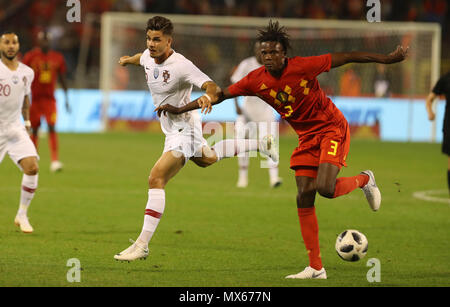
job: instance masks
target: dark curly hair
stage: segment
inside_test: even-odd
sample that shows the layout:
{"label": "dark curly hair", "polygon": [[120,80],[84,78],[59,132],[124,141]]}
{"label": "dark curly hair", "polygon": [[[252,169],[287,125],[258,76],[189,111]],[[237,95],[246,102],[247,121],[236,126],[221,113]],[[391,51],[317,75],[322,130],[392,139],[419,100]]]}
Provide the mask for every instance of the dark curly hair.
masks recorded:
{"label": "dark curly hair", "polygon": [[281,44],[286,54],[291,47],[289,35],[287,33],[285,27],[279,25],[279,21],[273,22],[271,19],[268,26],[264,29],[258,30],[258,34],[257,38],[260,43],[265,42],[277,42]]}

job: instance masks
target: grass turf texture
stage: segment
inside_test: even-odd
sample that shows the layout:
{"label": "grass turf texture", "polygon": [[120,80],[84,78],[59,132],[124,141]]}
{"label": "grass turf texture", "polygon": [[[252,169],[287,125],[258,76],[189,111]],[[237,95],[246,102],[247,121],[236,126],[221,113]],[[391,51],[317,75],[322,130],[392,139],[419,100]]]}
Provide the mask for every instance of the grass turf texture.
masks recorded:
{"label": "grass turf texture", "polygon": [[[235,187],[238,172],[236,159],[228,159],[203,170],[191,162],[166,186],[166,209],[150,245],[150,255],[147,260],[128,263],[115,262],[113,255],[129,246],[128,239],[137,237],[141,230],[147,196],[147,179],[150,170],[163,149],[163,136],[159,134],[129,133],[85,134],[60,134],[60,155],[65,167],[63,173],[53,174],[49,172],[49,156],[46,139],[41,139],[39,188],[29,210],[30,220],[35,229],[34,234],[23,234],[13,223],[18,204],[22,174],[6,156],[0,167],[0,286],[186,286],[209,287],[260,286],[265,287],[294,286],[450,286],[450,208],[448,204],[428,202],[412,197],[414,191],[446,189],[446,157],[440,153],[440,145],[416,143],[387,143],[353,140],[347,162],[349,166],[341,171],[340,176],[352,176],[366,169],[373,169],[384,199],[380,211],[375,213],[370,210],[361,190],[357,190],[348,195],[332,200],[316,196],[321,252],[329,280],[286,280],[284,276],[300,272],[309,262],[301,237],[295,202],[296,194],[294,174],[289,168],[289,157],[296,144],[296,138],[284,137],[280,139],[280,175],[285,181],[279,189],[269,189],[268,170],[259,168],[259,158],[250,159],[249,188],[240,190]],[[344,229],[358,229],[367,236],[369,243],[368,255],[358,263],[343,262],[334,251],[336,236]],[[366,264],[369,258],[378,258],[381,263],[381,283],[369,283],[366,278],[369,268]],[[69,283],[66,278],[69,268],[66,262],[71,258],[79,258],[82,267],[80,283]]]}

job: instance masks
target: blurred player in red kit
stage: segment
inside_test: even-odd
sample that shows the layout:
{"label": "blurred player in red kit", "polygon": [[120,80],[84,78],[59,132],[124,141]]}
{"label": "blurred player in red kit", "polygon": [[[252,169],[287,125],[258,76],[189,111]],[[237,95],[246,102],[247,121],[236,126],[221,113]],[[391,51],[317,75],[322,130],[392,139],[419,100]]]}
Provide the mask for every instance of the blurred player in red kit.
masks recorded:
{"label": "blurred player in red kit", "polygon": [[49,138],[49,144],[51,155],[51,163],[50,170],[54,172],[62,170],[63,164],[59,161],[58,138],[55,129],[57,117],[57,111],[56,100],[54,95],[56,83],[58,80],[65,93],[65,105],[68,112],[70,112],[70,107],[68,103],[67,86],[65,75],[66,73],[66,66],[64,58],[62,54],[56,51],[50,50],[50,34],[45,31],[38,33],[39,47],[35,48],[24,55],[22,62],[32,68],[35,73],[35,78],[32,84],[32,104],[30,110],[30,117],[32,129],[32,141],[38,149],[38,133],[41,122],[41,118],[44,116],[48,126]]}
{"label": "blurred player in red kit", "polygon": [[287,276],[286,278],[307,279],[326,279],[327,275],[322,263],[319,245],[319,229],[315,209],[315,198],[317,193],[325,198],[335,198],[349,193],[358,188],[362,189],[372,210],[377,211],[381,204],[381,194],[372,171],[366,170],[355,176],[336,178],[342,166],[346,166],[346,159],[349,151],[350,139],[349,125],[343,114],[325,94],[320,87],[317,75],[348,63],[375,63],[390,64],[403,61],[408,53],[400,46],[389,55],[364,52],[331,53],[318,56],[304,57],[287,57],[287,52],[290,47],[290,40],[284,27],[280,27],[278,22],[270,22],[267,28],[259,31],[258,39],[261,44],[260,50],[263,66],[254,70],[242,79],[223,90],[218,100],[206,105],[194,101],[180,108],[174,107],[166,104],[159,107],[157,111],[178,114],[201,107],[207,114],[213,105],[237,96],[257,96],[271,106],[291,125],[298,135],[299,142],[291,157],[290,166],[295,172],[297,187],[297,207],[302,237],[309,256],[309,266],[299,273]]}

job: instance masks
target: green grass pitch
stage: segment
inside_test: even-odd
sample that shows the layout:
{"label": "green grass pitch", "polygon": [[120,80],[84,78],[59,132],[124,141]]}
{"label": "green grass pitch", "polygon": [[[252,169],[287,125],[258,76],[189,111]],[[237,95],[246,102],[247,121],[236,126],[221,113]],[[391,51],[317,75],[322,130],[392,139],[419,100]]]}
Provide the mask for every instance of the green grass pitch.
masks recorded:
{"label": "green grass pitch", "polygon": [[[66,169],[57,175],[49,172],[49,156],[46,139],[41,139],[39,188],[29,210],[30,220],[35,229],[34,234],[22,234],[13,222],[17,210],[22,175],[7,156],[0,166],[0,286],[107,286],[248,287],[347,286],[450,286],[450,204],[422,200],[412,197],[415,191],[446,190],[446,172],[447,158],[441,154],[439,144],[410,143],[386,143],[375,141],[352,140],[347,167],[341,171],[340,176],[352,176],[367,168],[374,171],[383,199],[380,211],[375,213],[370,210],[361,191],[357,190],[348,195],[331,200],[318,196],[316,200],[322,258],[328,275],[328,280],[286,280],[284,276],[300,272],[309,263],[301,237],[295,202],[296,194],[294,174],[289,168],[289,157],[296,144],[296,137],[281,137],[280,142],[280,175],[285,181],[279,189],[270,189],[267,170],[259,168],[259,158],[250,159],[249,188],[237,190],[237,159],[227,159],[206,169],[199,168],[190,161],[166,188],[166,205],[164,215],[150,244],[150,255],[147,260],[128,263],[115,262],[113,255],[127,247],[129,238],[135,239],[141,231],[148,191],[147,180],[150,169],[162,152],[163,138],[162,134],[139,133],[109,133],[105,134],[60,134],[60,155]],[[369,243],[368,255],[357,263],[342,262],[334,250],[335,237],[344,229],[358,229],[367,236]],[[80,283],[69,283],[67,261],[72,258],[79,259],[82,269]],[[366,262],[371,258],[379,258],[381,282],[369,283],[366,276],[370,268]],[[444,199],[448,196],[443,192],[438,197]]]}

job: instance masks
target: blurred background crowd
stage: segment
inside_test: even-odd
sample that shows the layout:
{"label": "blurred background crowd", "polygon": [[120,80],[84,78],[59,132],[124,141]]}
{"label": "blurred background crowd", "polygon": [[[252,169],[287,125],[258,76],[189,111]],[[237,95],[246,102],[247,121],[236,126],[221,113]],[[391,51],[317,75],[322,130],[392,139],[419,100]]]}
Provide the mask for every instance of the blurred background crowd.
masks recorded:
{"label": "blurred background crowd", "polygon": [[[90,47],[87,62],[92,80],[86,87],[98,87],[98,69],[100,61],[100,15],[104,12],[111,11],[171,14],[269,17],[353,20],[365,20],[367,9],[365,0],[190,0],[81,0],[81,23],[69,23],[66,19],[67,9],[67,0],[0,0],[0,29],[10,29],[16,31],[19,35],[23,54],[37,44],[37,32],[47,28],[53,35],[53,48],[63,53],[67,62],[69,87],[77,87],[75,78],[80,51],[80,44],[84,31],[90,31]],[[450,5],[448,0],[406,0],[402,1],[386,0],[381,0],[381,21],[407,21],[436,22],[442,25],[442,46],[441,73],[450,70]],[[92,24],[86,27],[86,16],[97,16]]]}

